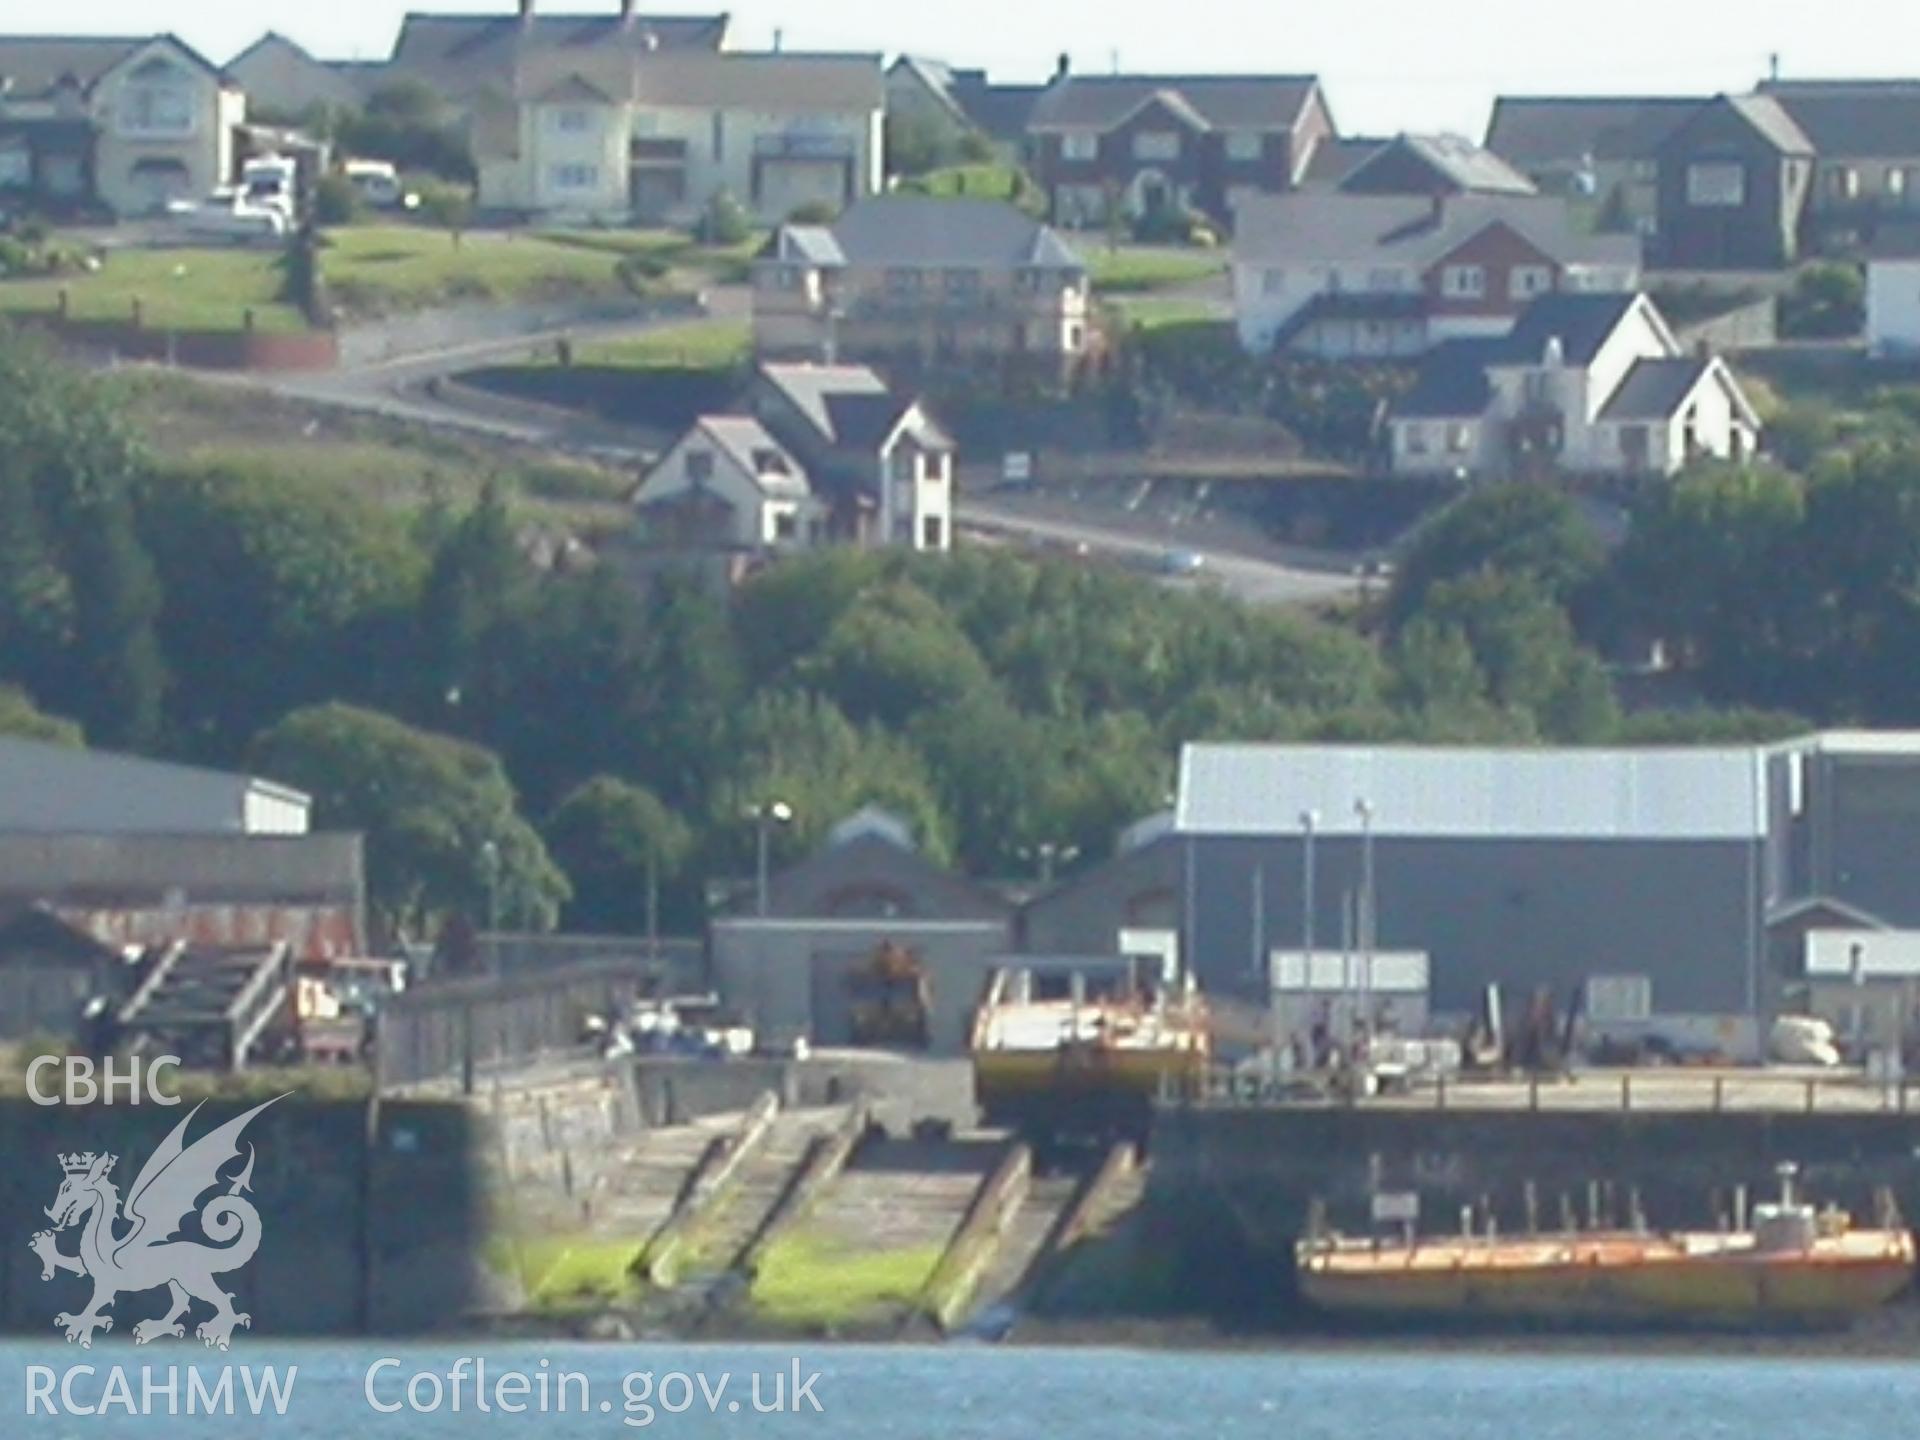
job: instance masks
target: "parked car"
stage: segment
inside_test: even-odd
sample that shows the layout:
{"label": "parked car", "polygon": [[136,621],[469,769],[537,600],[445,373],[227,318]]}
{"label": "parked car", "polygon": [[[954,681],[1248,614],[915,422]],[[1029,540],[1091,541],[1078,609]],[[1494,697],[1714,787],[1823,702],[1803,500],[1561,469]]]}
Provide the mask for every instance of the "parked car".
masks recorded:
{"label": "parked car", "polygon": [[1200,553],[1189,550],[1170,550],[1163,554],[1160,561],[1160,569],[1163,574],[1171,576],[1193,576],[1205,568],[1205,557]]}

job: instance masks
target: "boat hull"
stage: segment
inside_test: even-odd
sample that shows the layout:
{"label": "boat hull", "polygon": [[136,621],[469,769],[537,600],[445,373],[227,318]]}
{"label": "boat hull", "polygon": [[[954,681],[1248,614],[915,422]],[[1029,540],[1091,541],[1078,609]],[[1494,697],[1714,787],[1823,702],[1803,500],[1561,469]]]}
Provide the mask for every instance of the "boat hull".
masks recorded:
{"label": "boat hull", "polygon": [[1301,1251],[1297,1275],[1301,1296],[1322,1309],[1341,1314],[1412,1318],[1448,1316],[1562,1322],[1769,1324],[1788,1322],[1828,1325],[1874,1310],[1901,1292],[1914,1276],[1914,1246],[1907,1233],[1863,1232],[1820,1243],[1807,1253],[1771,1254],[1691,1248],[1684,1242],[1629,1238],[1552,1244],[1425,1246],[1381,1252]]}

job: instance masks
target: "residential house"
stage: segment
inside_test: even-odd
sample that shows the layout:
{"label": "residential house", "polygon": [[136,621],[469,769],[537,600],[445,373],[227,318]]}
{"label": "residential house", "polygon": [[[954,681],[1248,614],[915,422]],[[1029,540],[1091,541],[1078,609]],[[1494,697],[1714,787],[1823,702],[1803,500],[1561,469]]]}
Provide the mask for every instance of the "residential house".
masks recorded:
{"label": "residential house", "polygon": [[1404,476],[1452,476],[1465,479],[1535,478],[1553,474],[1626,477],[1666,476],[1705,456],[1740,461],[1756,450],[1760,423],[1733,374],[1717,355],[1685,355],[1658,309],[1643,295],[1554,294],[1535,300],[1505,337],[1452,340],[1428,356],[1414,390],[1395,405],[1390,418],[1392,472]]}
{"label": "residential house", "polygon": [[1063,67],[1035,103],[1028,124],[1028,166],[1047,197],[1055,223],[1076,226],[1101,225],[1113,205],[1130,218],[1165,208],[1190,207],[1227,222],[1242,195],[1284,193],[1301,184],[1317,146],[1337,131],[1318,79],[1307,75],[1081,76],[1069,72]]}
{"label": "residential house", "polygon": [[1920,355],[1920,224],[1894,225],[1881,224],[1869,251],[1866,269],[1866,335],[1870,355],[1886,359],[1909,359]]}
{"label": "residential house", "polygon": [[569,218],[684,223],[696,218],[723,191],[763,222],[778,222],[803,205],[843,206],[877,191],[881,179],[883,88],[878,55],[658,52],[593,49],[537,52],[518,67],[511,99],[484,102],[476,112],[474,133],[479,205],[487,210]]}
{"label": "residential house", "polygon": [[1579,231],[1560,199],[1526,195],[1401,196],[1358,195],[1318,190],[1248,200],[1234,241],[1233,280],[1238,329],[1244,347],[1257,354],[1282,349],[1328,357],[1385,358],[1416,356],[1446,338],[1501,335],[1536,297],[1557,292],[1622,292],[1638,286],[1640,242],[1633,236],[1597,236]]}
{"label": "residential house", "polygon": [[1653,259],[1662,269],[1771,271],[1793,265],[1800,255],[1800,227],[1812,187],[1816,153],[1813,143],[1777,98],[1764,95],[1721,95],[1695,109],[1664,140],[1658,150],[1657,240]]}
{"label": "residential house", "polygon": [[1087,273],[1082,260],[1054,230],[1005,202],[901,196],[864,201],[849,208],[832,226],[780,226],[756,260],[753,271],[753,324],[757,352],[769,358],[856,359],[911,370],[989,365],[1020,365],[1057,379],[1073,371],[1095,346]]}
{"label": "residential house", "polygon": [[877,373],[866,366],[768,362],[760,365],[749,391],[748,408],[804,460],[817,492],[834,508],[836,536],[860,545],[889,544],[925,551],[951,549],[958,447],[918,397],[891,389]]}
{"label": "residential house", "polygon": [[632,503],[647,545],[686,552],[754,556],[800,550],[827,542],[828,510],[815,494],[803,464],[757,420],[745,415],[710,415],[699,418],[647,472],[632,495]]}
{"label": "residential house", "polygon": [[534,0],[520,0],[515,13],[408,13],[403,22],[381,81],[408,79],[428,84],[445,99],[463,109],[478,96],[511,96],[519,70],[531,59],[556,56],[577,59],[720,51],[724,47],[730,18],[723,14],[657,16],[638,13],[632,0],[616,0],[599,13],[547,13],[537,10]]}
{"label": "residential house", "polygon": [[245,119],[245,96],[229,77],[173,35],[123,38],[22,36],[0,38],[0,200],[19,195],[35,207],[62,214],[101,209],[122,217],[158,212],[171,200],[202,196],[234,175],[233,132]]}
{"label": "residential house", "polygon": [[1825,245],[1869,242],[1879,223],[1920,218],[1920,80],[1770,80],[1759,85],[1759,93],[1779,103],[1810,142],[1819,159],[1807,214],[1808,240]]}
{"label": "residential house", "polygon": [[1658,153],[1661,145],[1680,123],[1707,102],[1704,97],[1501,96],[1495,101],[1484,145],[1548,192],[1592,201],[1600,229],[1628,229],[1647,236],[1654,231],[1658,198]]}
{"label": "residential house", "polygon": [[272,116],[286,121],[315,111],[358,108],[381,82],[386,67],[378,61],[322,61],[288,37],[271,30],[228,62],[225,73],[245,92],[254,118]]}
{"label": "residential house", "polygon": [[1537,192],[1532,181],[1497,155],[1461,137],[1447,134],[1431,135],[1402,134],[1379,144],[1340,178],[1338,188],[1348,194],[1449,196],[1466,194],[1531,195]]}
{"label": "residential house", "polygon": [[886,71],[886,114],[926,126],[945,143],[952,146],[969,134],[985,137],[1005,160],[1016,163],[1022,156],[1028,123],[1034,106],[1045,86],[992,84],[983,69],[957,69],[940,61],[902,54]]}

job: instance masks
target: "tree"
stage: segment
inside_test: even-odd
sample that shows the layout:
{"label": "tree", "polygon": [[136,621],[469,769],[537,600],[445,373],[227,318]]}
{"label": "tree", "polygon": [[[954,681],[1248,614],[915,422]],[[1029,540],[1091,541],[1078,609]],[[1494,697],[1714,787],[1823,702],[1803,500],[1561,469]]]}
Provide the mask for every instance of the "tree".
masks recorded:
{"label": "tree", "polygon": [[1781,333],[1790,338],[1841,338],[1859,335],[1865,320],[1865,283],[1859,266],[1840,262],[1822,262],[1806,266],[1796,276],[1790,290],[1779,299],[1778,316]]}
{"label": "tree", "polygon": [[1389,622],[1396,628],[1420,614],[1431,587],[1487,569],[1532,581],[1551,600],[1567,604],[1602,569],[1603,557],[1600,544],[1569,498],[1556,489],[1538,485],[1512,484],[1481,490],[1460,498],[1433,516],[1415,532],[1399,567],[1387,605]]}
{"label": "tree", "polygon": [[255,739],[250,762],[261,773],[304,790],[314,797],[314,821],[319,828],[358,830],[366,836],[369,899],[382,922],[396,934],[417,934],[452,915],[499,916],[503,924],[550,929],[569,893],[566,879],[553,864],[540,837],[518,812],[512,788],[495,755],[475,745],[414,728],[385,714],[333,703],[295,711]]}
{"label": "tree", "polygon": [[910,584],[896,583],[865,594],[839,618],[816,652],[797,668],[798,679],[828,695],[855,722],[875,721],[896,729],[924,710],[955,703],[968,694],[993,690],[993,680],[978,652],[952,619],[930,597]]}
{"label": "tree", "polygon": [[154,560],[162,594],[158,634],[177,683],[169,690],[169,728],[180,748],[216,764],[228,761],[262,728],[292,709],[336,697],[380,701],[405,699],[386,677],[405,667],[405,629],[421,593],[426,561],[402,519],[387,508],[340,489],[293,479],[268,464],[226,462],[155,471],[138,489],[138,533]]}
{"label": "tree", "polygon": [[472,193],[465,185],[442,183],[423,188],[418,194],[418,212],[431,224],[448,232],[453,246],[458,249],[465,230],[471,222],[473,207]]}
{"label": "tree", "polygon": [[0,685],[0,735],[45,742],[69,748],[79,748],[85,743],[81,728],[70,721],[41,711],[24,691],[14,686]]}
{"label": "tree", "polygon": [[885,171],[889,176],[918,177],[951,162],[955,151],[945,128],[930,117],[919,113],[897,111],[886,116],[884,124],[884,140]]}
{"label": "tree", "polygon": [[23,566],[0,580],[0,638],[18,634],[28,648],[19,659],[0,654],[0,668],[105,743],[137,747],[157,739],[166,677],[153,627],[160,599],[150,563],[135,534],[131,492],[144,460],[99,384],[62,366],[43,345],[18,333],[0,334],[0,559]]}
{"label": "tree", "polygon": [[322,226],[338,226],[351,224],[361,215],[362,207],[359,191],[345,174],[334,172],[322,176],[315,185],[313,201],[315,221]]}
{"label": "tree", "polygon": [[512,659],[515,649],[514,631],[529,611],[536,574],[520,548],[516,530],[499,487],[490,481],[472,508],[447,531],[436,548],[418,609],[417,712],[431,721],[471,736],[494,733],[505,715],[518,705]]}
{"label": "tree", "polygon": [[718,247],[743,244],[752,235],[752,221],[746,210],[729,190],[716,190],[709,200],[701,218],[698,237],[703,244]]}
{"label": "tree", "polygon": [[694,925],[702,918],[698,893],[678,884],[691,853],[693,837],[686,823],[649,791],[604,774],[591,779],[566,796],[543,828],[551,852],[568,878],[573,894],[564,914],[570,929],[604,932],[644,932],[657,937],[663,912],[659,900],[662,884],[669,888],[668,912],[680,923]]}

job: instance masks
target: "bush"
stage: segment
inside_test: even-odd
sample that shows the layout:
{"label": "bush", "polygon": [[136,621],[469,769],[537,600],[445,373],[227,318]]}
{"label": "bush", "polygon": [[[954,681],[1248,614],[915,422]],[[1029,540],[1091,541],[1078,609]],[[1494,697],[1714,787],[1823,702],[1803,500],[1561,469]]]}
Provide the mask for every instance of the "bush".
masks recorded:
{"label": "bush", "polygon": [[321,177],[314,190],[314,213],[317,224],[335,226],[351,224],[358,218],[362,208],[359,193],[350,179],[343,174],[333,173]]}
{"label": "bush", "polygon": [[1829,339],[1857,336],[1865,322],[1864,280],[1858,266],[1829,261],[1809,266],[1798,273],[1790,290],[1778,302],[1779,333],[1788,338]]}
{"label": "bush", "polygon": [[431,224],[458,234],[470,222],[472,209],[472,195],[464,186],[438,183],[424,186],[418,193],[418,213]]}
{"label": "bush", "polygon": [[1137,242],[1147,244],[1214,244],[1213,233],[1205,217],[1191,208],[1174,205],[1160,205],[1149,209],[1133,222],[1133,237]]}
{"label": "bush", "polygon": [[616,263],[615,272],[622,285],[636,295],[645,296],[652,294],[656,286],[672,272],[672,261],[659,252],[637,252],[622,256]]}
{"label": "bush", "polygon": [[727,246],[743,243],[752,233],[750,218],[740,203],[730,192],[723,189],[714,193],[701,218],[698,237],[702,243],[713,246]]}

